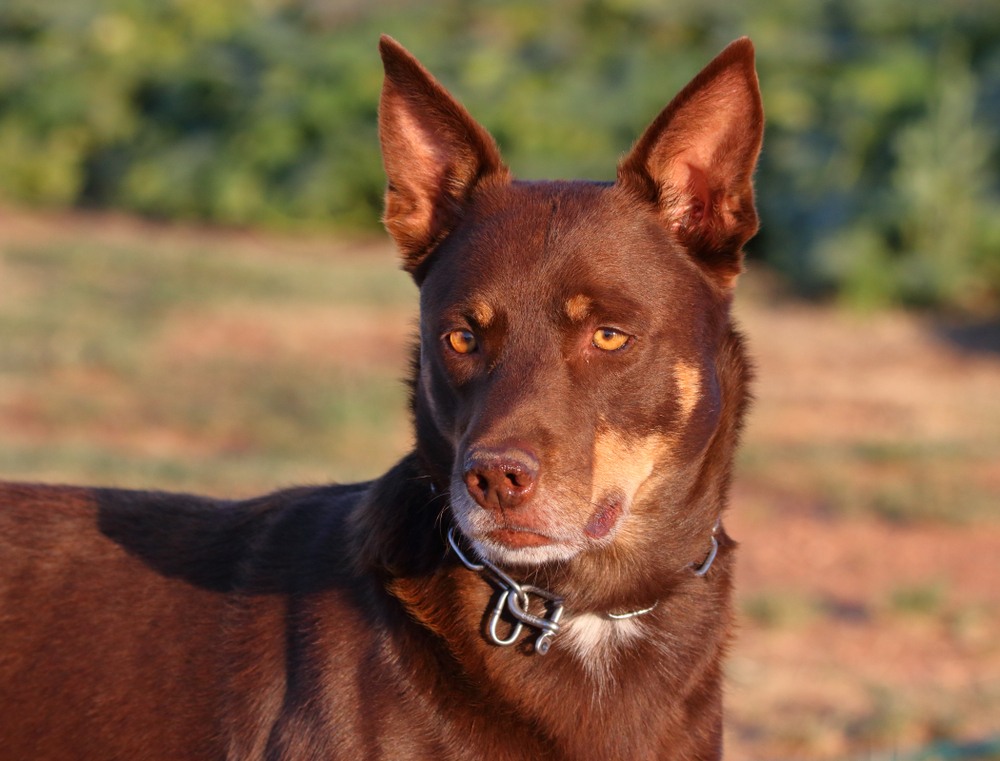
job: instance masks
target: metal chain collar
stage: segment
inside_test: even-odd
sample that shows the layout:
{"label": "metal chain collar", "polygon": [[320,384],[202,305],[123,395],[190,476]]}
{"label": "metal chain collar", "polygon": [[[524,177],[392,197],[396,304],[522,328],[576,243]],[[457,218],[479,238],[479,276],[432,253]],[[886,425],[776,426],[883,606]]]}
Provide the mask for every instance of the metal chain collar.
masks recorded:
{"label": "metal chain collar", "polygon": [[[507,646],[517,641],[526,625],[541,630],[534,643],[534,650],[542,656],[549,651],[552,639],[560,630],[559,622],[564,612],[564,599],[559,596],[533,585],[519,584],[494,564],[481,557],[479,564],[470,560],[460,547],[455,538],[455,527],[450,527],[447,534],[449,544],[461,562],[470,570],[490,576],[501,591],[488,620],[487,632],[490,640],[496,645]],[[505,606],[517,622],[506,638],[501,638],[497,632],[497,626]],[[531,594],[548,601],[545,617],[535,616],[529,612]]]}
{"label": "metal chain collar", "polygon": [[[540,631],[533,644],[534,651],[543,656],[549,651],[552,640],[560,629],[560,622],[564,612],[564,598],[534,585],[518,583],[493,563],[481,556],[476,563],[463,551],[455,537],[455,526],[448,528],[447,537],[449,544],[459,559],[468,569],[489,577],[501,590],[488,619],[487,632],[489,640],[500,647],[514,644],[520,637],[526,625]],[[692,568],[694,576],[705,577],[716,558],[719,546],[716,536],[720,527],[718,520],[712,530],[710,551],[705,560]],[[501,637],[496,630],[505,607],[516,622],[506,638]],[[655,603],[647,608],[623,613],[606,613],[607,617],[614,620],[631,619],[648,613],[657,607]],[[540,617],[529,612],[532,595],[541,598],[545,605],[545,614]]]}

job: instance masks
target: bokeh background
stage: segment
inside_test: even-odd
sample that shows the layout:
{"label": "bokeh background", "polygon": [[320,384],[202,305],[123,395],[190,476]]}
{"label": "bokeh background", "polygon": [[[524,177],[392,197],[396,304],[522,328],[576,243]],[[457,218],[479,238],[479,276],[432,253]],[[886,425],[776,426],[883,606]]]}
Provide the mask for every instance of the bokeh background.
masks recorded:
{"label": "bokeh background", "polygon": [[1000,5],[994,0],[929,3],[895,0],[674,0],[375,2],[342,0],[5,0],[0,5],[0,476],[246,495],[298,482],[364,479],[380,473],[411,445],[402,379],[415,323],[416,293],[377,226],[384,180],[377,148],[378,34],[390,33],[417,54],[493,133],[518,176],[613,179],[615,161],[674,93],[731,39],[748,33],[755,41],[768,127],[757,183],[762,222],[735,308],[759,363],[757,400],[746,435],[727,529],[740,541],[740,633],[728,668],[728,756],[735,759],[1000,759],[1000,122]]}

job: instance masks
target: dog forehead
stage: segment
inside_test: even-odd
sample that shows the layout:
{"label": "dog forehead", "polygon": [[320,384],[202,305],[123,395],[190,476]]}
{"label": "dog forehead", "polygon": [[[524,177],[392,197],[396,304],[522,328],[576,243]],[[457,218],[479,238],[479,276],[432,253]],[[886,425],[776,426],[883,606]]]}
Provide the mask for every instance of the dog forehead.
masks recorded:
{"label": "dog forehead", "polygon": [[679,298],[690,304],[690,293],[703,279],[653,211],[635,203],[612,184],[579,181],[561,182],[517,182],[476,192],[459,227],[443,242],[425,282],[425,290],[438,294],[437,303],[459,297],[485,304],[555,307],[573,319],[582,317],[599,293],[613,294],[625,302],[629,300],[668,305]]}

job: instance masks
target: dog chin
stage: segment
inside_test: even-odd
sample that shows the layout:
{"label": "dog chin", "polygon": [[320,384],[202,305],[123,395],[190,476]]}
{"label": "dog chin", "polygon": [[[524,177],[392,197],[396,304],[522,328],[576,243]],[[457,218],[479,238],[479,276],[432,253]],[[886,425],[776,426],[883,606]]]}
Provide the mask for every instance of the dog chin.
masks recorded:
{"label": "dog chin", "polygon": [[512,546],[485,536],[470,539],[475,550],[483,557],[500,566],[536,566],[548,563],[566,561],[578,554],[579,548],[569,543],[553,541],[545,544],[526,546]]}

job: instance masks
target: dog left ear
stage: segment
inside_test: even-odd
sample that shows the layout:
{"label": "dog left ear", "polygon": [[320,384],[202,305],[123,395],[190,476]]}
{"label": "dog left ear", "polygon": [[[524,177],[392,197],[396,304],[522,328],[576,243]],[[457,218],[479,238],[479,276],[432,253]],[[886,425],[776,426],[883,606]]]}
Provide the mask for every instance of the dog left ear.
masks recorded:
{"label": "dog left ear", "polygon": [[732,288],[742,269],[742,246],[757,230],[758,220],[754,205],[752,177],[761,145],[763,129],[763,111],[754,64],[754,49],[748,37],[733,42],[690,82],[657,117],[618,166],[618,183],[657,205],[663,217],[693,257],[726,289]]}

